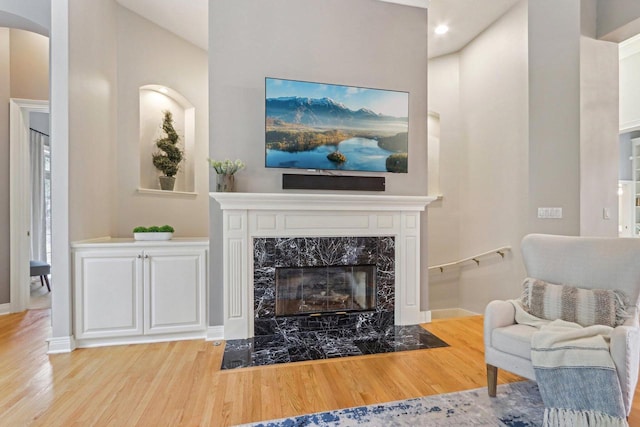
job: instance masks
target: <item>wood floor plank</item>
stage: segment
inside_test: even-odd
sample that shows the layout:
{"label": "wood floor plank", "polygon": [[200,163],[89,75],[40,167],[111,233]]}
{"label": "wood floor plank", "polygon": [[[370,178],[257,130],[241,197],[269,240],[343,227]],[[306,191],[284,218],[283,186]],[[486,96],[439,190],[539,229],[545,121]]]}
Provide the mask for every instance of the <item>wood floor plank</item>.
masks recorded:
{"label": "wood floor plank", "polygon": [[[48,309],[0,316],[0,424],[11,426],[228,426],[250,422],[477,388],[486,386],[481,316],[436,321],[423,326],[451,345],[443,348],[220,371],[224,347],[200,340],[76,350],[71,354],[47,355],[45,341],[50,331]],[[640,425],[640,393],[636,392],[629,425]],[[500,369],[497,381],[502,384],[522,379]]]}

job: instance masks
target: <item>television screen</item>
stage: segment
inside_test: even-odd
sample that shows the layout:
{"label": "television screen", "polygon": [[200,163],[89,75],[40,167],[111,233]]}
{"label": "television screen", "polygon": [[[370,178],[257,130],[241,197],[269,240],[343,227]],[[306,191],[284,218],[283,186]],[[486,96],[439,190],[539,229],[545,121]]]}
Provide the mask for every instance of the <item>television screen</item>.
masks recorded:
{"label": "television screen", "polygon": [[408,173],[408,93],[404,92],[270,78],[265,79],[265,97],[266,167],[331,170]]}

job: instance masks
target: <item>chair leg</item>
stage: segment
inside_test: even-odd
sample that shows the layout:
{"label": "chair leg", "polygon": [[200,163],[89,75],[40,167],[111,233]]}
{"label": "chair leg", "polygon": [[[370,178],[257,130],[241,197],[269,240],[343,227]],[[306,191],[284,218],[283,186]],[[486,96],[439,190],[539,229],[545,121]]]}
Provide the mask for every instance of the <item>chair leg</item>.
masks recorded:
{"label": "chair leg", "polygon": [[51,292],[50,283],[47,275],[43,275],[45,276],[40,276],[42,282],[42,278],[44,277],[44,281],[45,280],[48,291]]}
{"label": "chair leg", "polygon": [[496,397],[497,387],[497,380],[498,368],[489,364],[486,365],[487,371],[488,396],[492,397]]}
{"label": "chair leg", "polygon": [[43,275],[39,276],[41,284],[41,287],[45,286],[44,285],[43,276],[41,276]]}

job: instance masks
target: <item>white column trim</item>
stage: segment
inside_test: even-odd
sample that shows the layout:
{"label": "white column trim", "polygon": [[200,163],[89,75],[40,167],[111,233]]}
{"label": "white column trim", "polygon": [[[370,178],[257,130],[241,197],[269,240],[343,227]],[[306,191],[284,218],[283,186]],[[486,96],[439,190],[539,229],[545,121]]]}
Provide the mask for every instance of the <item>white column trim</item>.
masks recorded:
{"label": "white column trim", "polygon": [[4,304],[0,304],[0,315],[4,315],[12,313],[11,312],[11,305],[10,303],[6,303]]}
{"label": "white column trim", "polygon": [[52,337],[48,339],[48,349],[47,354],[54,354],[67,353],[71,352],[76,349],[76,344],[73,336],[65,336],[63,337]]}
{"label": "white column trim", "polygon": [[220,325],[218,326],[210,326],[207,328],[206,337],[206,341],[212,341],[223,340],[224,338],[224,326]]}
{"label": "white column trim", "polygon": [[51,159],[52,175],[52,317],[52,333],[55,340],[71,340],[65,348],[75,348],[73,341],[71,267],[69,212],[69,92],[69,0],[51,0],[50,65],[50,99],[51,111],[50,115],[52,155]]}

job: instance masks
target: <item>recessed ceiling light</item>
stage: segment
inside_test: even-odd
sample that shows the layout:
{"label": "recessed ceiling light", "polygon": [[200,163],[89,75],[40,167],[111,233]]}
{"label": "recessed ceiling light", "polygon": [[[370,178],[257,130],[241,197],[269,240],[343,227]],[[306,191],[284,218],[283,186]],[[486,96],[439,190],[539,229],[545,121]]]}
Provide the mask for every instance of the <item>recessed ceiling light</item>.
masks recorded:
{"label": "recessed ceiling light", "polygon": [[435,34],[440,35],[442,35],[448,32],[449,31],[449,27],[447,25],[443,24],[438,26],[434,29]]}

